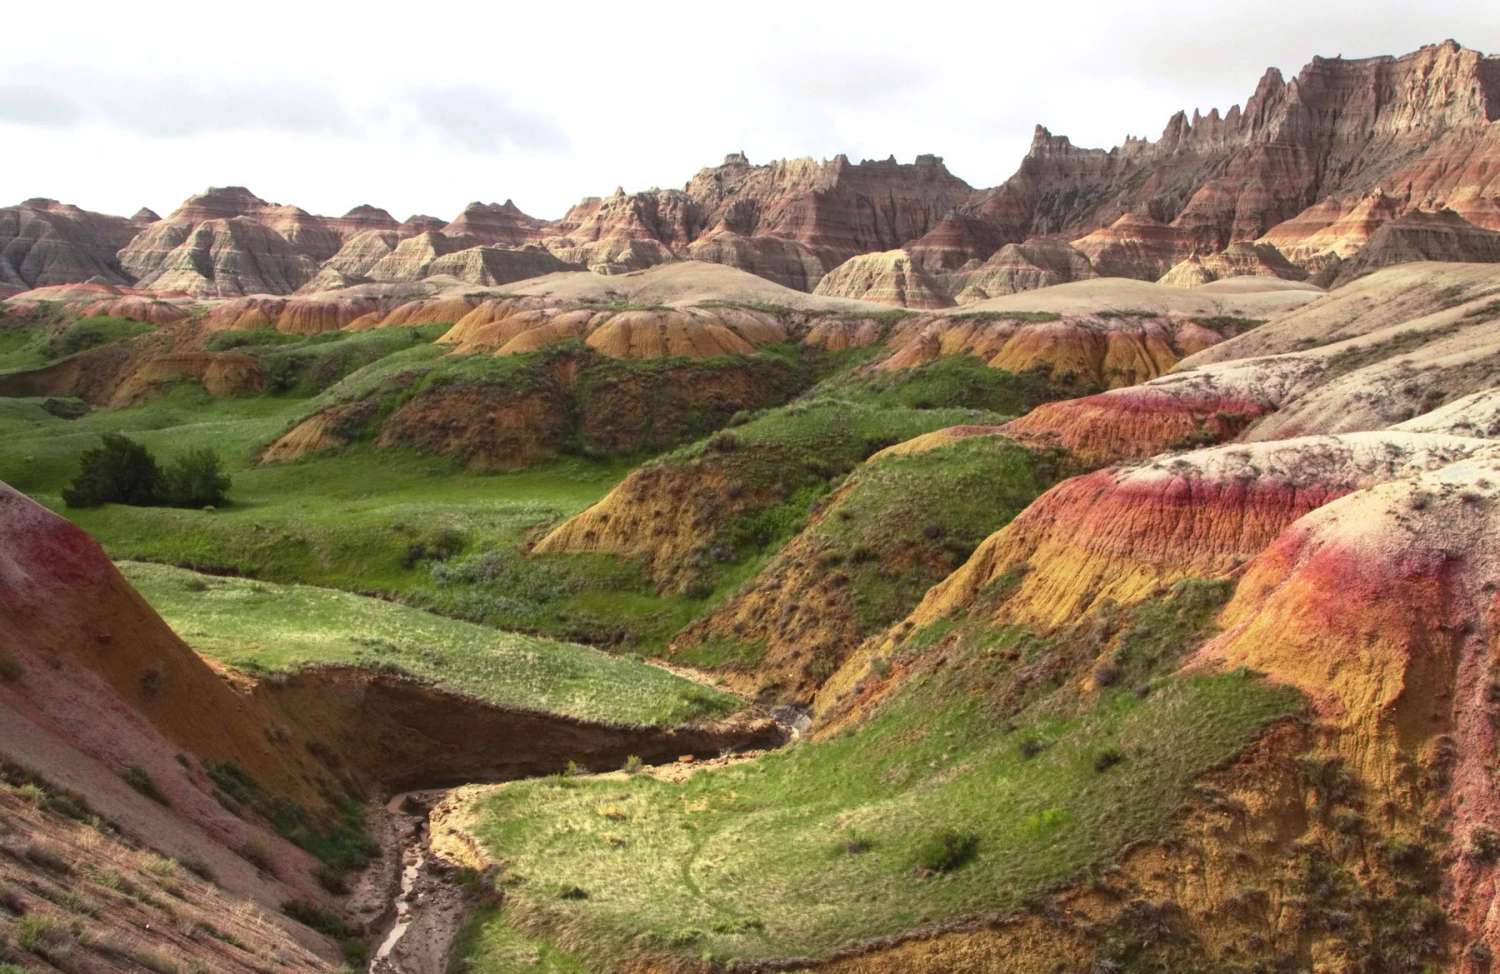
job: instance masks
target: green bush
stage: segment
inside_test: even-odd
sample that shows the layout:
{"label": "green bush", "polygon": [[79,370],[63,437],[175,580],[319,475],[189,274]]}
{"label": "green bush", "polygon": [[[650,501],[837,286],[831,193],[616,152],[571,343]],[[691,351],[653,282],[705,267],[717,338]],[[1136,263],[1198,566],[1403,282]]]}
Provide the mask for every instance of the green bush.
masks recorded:
{"label": "green bush", "polygon": [[81,472],[71,485],[62,491],[62,499],[71,508],[89,508],[112,502],[142,506],[152,505],[159,500],[163,483],[163,474],[156,461],[145,447],[118,433],[104,433],[100,447],[83,452],[81,459]]}
{"label": "green bush", "polygon": [[148,773],[139,766],[131,766],[123,776],[126,783],[139,793],[157,803],[165,806],[170,805],[170,801],[159,789]]}
{"label": "green bush", "polygon": [[918,845],[916,858],[918,869],[930,873],[948,873],[972,861],[978,852],[979,840],[975,834],[945,828],[929,836]]}
{"label": "green bush", "polygon": [[212,450],[207,448],[192,449],[175,460],[165,473],[163,497],[170,506],[189,508],[223,505],[232,481],[222,471],[219,456]]}
{"label": "green bush", "polygon": [[347,931],[340,917],[330,909],[305,898],[296,898],[282,903],[282,912],[289,917],[311,928],[336,939],[343,940],[346,936]]}
{"label": "green bush", "polygon": [[165,473],[147,448],[118,433],[104,433],[100,447],[82,453],[80,474],[61,494],[69,508],[89,508],[108,503],[118,503],[136,506],[151,506],[163,503],[178,507],[193,508],[224,504],[231,484],[230,478],[223,474],[219,458],[213,450],[206,448],[193,449],[175,460]]}

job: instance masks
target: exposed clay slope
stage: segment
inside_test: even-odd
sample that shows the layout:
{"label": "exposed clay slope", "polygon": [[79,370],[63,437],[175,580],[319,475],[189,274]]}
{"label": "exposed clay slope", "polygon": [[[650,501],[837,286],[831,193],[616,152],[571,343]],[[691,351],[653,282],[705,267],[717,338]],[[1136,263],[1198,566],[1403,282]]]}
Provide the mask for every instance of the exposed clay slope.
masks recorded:
{"label": "exposed clay slope", "polygon": [[[1066,316],[1054,321],[1030,321],[1022,316],[1007,318],[1001,313],[916,318],[899,323],[884,340],[894,353],[880,364],[881,369],[905,368],[957,354],[976,356],[991,367],[1018,373],[1036,371],[1067,387],[1117,388],[1147,381],[1168,371],[1185,356],[1221,341],[1221,334],[1192,319],[1166,315],[1092,316]],[[1233,332],[1247,323],[1203,321]]]}
{"label": "exposed clay slope", "polygon": [[454,345],[454,355],[493,350],[499,356],[534,350],[568,338],[583,337],[588,346],[614,358],[645,359],[679,356],[697,358],[755,354],[754,345],[787,341],[788,331],[774,314],[735,308],[667,308],[625,311],[528,307],[534,302],[495,298],[484,302],[459,320],[439,341]]}
{"label": "exposed clay slope", "polygon": [[904,249],[853,257],[829,271],[818,283],[813,293],[818,295],[849,298],[914,309],[930,309],[951,306],[954,302],[944,291],[943,287],[915,265],[910,254]]}
{"label": "exposed clay slope", "polygon": [[1263,550],[1294,520],[1344,494],[1494,450],[1484,441],[1430,434],[1379,432],[1219,447],[1176,458],[1107,469],[1069,480],[1045,494],[1012,523],[985,541],[962,568],[932,589],[910,618],[915,625],[924,625],[972,602],[980,590],[1013,572],[1014,592],[1003,602],[1004,619],[1051,627],[1079,616],[1107,601],[1130,605],[1184,578],[1223,576]]}
{"label": "exposed clay slope", "polygon": [[96,279],[108,283],[127,283],[128,279],[115,255],[141,227],[140,221],[94,213],[52,200],[34,198],[16,206],[0,208],[0,285],[22,291],[45,286]]}
{"label": "exposed clay slope", "polygon": [[1500,232],[1479,227],[1465,220],[1452,210],[1446,208],[1438,212],[1413,210],[1400,218],[1383,224],[1371,234],[1364,246],[1352,257],[1328,268],[1321,277],[1335,288],[1383,267],[1417,261],[1500,263]]}
{"label": "exposed clay slope", "polygon": [[928,587],[951,573],[989,532],[1016,515],[1044,488],[1051,473],[1045,463],[1000,436],[960,443],[960,436],[922,451],[882,451],[856,472],[750,582],[672,639],[673,658],[725,674],[730,686],[764,700],[807,704],[819,686],[865,638],[890,625],[916,604]]}
{"label": "exposed clay slope", "polygon": [[[1496,826],[1497,795],[1485,761],[1494,748],[1493,684],[1494,592],[1497,582],[1495,462],[1473,460],[1350,496],[1294,524],[1246,570],[1235,598],[1223,613],[1224,635],[1203,650],[1202,659],[1215,665],[1250,665],[1304,690],[1316,703],[1324,721],[1338,732],[1338,750],[1373,798],[1410,815],[1427,794],[1436,800],[1430,817],[1445,820],[1456,842]],[[1473,853],[1443,857],[1447,912],[1488,945],[1500,940],[1494,912],[1493,859]]]}
{"label": "exposed clay slope", "polygon": [[[6,837],[0,844],[0,873],[7,881],[7,919],[16,914],[28,916],[30,925],[51,921],[51,930],[40,950],[29,951],[33,963],[51,962],[47,967],[93,974],[133,974],[144,969],[197,967],[227,974],[255,974],[263,956],[275,955],[285,970],[305,974],[327,971],[328,961],[298,941],[276,916],[277,904],[243,899],[244,890],[225,889],[152,851],[162,837],[154,834],[114,834],[111,825],[80,822],[52,808],[55,800],[67,801],[59,786],[46,779],[41,796],[0,787],[0,824]],[[10,785],[23,786],[16,759],[36,756],[8,753]],[[217,879],[220,864],[200,857],[190,861]],[[187,847],[171,842],[165,850],[181,856]]]}
{"label": "exposed clay slope", "polygon": [[1407,322],[1414,322],[1490,296],[1500,297],[1500,268],[1483,264],[1420,263],[1382,269],[1325,295],[1314,294],[1315,299],[1274,319],[1263,326],[1192,356],[1181,365],[1184,370],[1217,362],[1298,351],[1354,338]]}
{"label": "exposed clay slope", "polygon": [[557,306],[588,304],[685,305],[713,301],[749,305],[773,305],[799,311],[842,311],[876,313],[889,309],[873,303],[808,295],[731,267],[692,260],[652,267],[644,271],[612,275],[581,273],[556,274],[505,286],[506,294],[537,297]]}
{"label": "exposed clay slope", "polygon": [[[1500,341],[1492,299],[1496,270],[1482,266],[1424,264],[1390,269],[1326,297],[1302,312],[1242,336],[1184,361],[1174,373],[1136,387],[1045,406],[1009,425],[1006,432],[1022,441],[1067,449],[1083,464],[1097,464],[1241,437],[1261,440],[1315,433],[1379,429],[1408,419],[1493,384],[1491,356]],[[1228,356],[1290,345],[1307,350],[1237,359]],[[1405,290],[1401,284],[1422,276],[1424,269],[1435,273],[1433,282]],[[1327,345],[1329,338],[1347,334],[1353,336]]]}

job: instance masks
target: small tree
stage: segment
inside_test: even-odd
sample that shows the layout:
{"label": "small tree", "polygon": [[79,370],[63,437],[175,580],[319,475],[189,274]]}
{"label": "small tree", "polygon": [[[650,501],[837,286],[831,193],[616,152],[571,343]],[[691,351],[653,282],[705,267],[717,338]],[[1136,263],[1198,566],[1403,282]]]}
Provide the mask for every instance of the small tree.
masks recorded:
{"label": "small tree", "polygon": [[85,451],[81,458],[81,472],[71,485],[62,491],[62,499],[70,508],[89,508],[112,502],[136,505],[150,505],[159,502],[164,476],[155,460],[146,448],[117,433],[104,433],[101,447]]}
{"label": "small tree", "polygon": [[221,505],[226,501],[231,479],[222,472],[219,458],[212,449],[200,448],[189,451],[174,461],[165,473],[164,497],[171,506],[190,508]]}

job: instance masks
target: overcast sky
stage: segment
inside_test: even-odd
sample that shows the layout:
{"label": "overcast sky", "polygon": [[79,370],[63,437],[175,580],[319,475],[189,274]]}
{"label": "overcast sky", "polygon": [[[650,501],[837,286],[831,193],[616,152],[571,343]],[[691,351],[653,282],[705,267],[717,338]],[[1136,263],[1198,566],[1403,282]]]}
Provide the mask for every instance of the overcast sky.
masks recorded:
{"label": "overcast sky", "polygon": [[1084,146],[1113,146],[1130,134],[1157,137],[1172,112],[1243,104],[1268,65],[1291,76],[1314,55],[1355,57],[1402,53],[1452,37],[1472,49],[1500,52],[1500,4],[1492,0],[1408,0],[1119,3],[1072,0],[985,3],[653,2],[300,2],[74,3],[16,3],[5,15],[6,51],[0,58],[0,204],[45,195],[97,210],[128,214],[145,204],[164,214],[205,186],[243,184],[267,199],[334,216],[368,201],[402,219],[417,211],[451,219],[468,200],[514,201],[532,215],[555,218],[583,196],[680,184],[730,151],[745,150],[753,163],[794,156],[911,159],[930,151],[975,187],[998,184],[1014,171],[1038,122]]}

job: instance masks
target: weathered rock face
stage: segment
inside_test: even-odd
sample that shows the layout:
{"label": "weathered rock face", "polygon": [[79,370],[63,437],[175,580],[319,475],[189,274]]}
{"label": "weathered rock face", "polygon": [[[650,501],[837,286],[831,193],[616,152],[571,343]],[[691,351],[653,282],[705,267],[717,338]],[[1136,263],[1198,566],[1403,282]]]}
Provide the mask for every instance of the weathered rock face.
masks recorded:
{"label": "weathered rock face", "polygon": [[910,255],[904,249],[880,253],[866,254],[851,258],[825,275],[814,290],[817,295],[864,300],[911,309],[931,309],[951,306],[952,302],[941,285],[915,266]]}
{"label": "weathered rock face", "polygon": [[442,229],[449,236],[466,235],[481,244],[515,248],[541,239],[544,222],[531,217],[522,212],[510,199],[503,204],[470,203],[456,219]]}
{"label": "weathered rock face", "polygon": [[0,208],[0,285],[19,290],[94,279],[109,283],[128,283],[115,254],[140,228],[137,221],[90,212],[52,200],[33,199],[12,207]]}
{"label": "weathered rock face", "polygon": [[950,174],[936,156],[919,156],[915,164],[901,165],[892,160],[852,164],[842,155],[821,163],[808,159],[785,160],[755,167],[740,154],[731,154],[721,166],[702,170],[681,190],[653,190],[628,196],[621,191],[606,199],[588,198],[550,227],[546,246],[560,257],[608,272],[635,269],[681,256],[727,263],[806,291],[828,270],[859,254],[894,249],[925,234],[975,194],[967,184]]}
{"label": "weathered rock face", "polygon": [[300,208],[267,203],[243,187],[212,188],[187,200],[169,217],[151,224],[119,250],[120,266],[143,288],[180,288],[196,296],[213,297],[260,293],[289,293],[307,282],[317,270],[317,263],[334,255],[342,245],[339,232]]}
{"label": "weathered rock face", "polygon": [[355,207],[339,218],[325,218],[325,222],[339,233],[342,239],[347,240],[357,234],[370,231],[394,231],[400,226],[387,210],[367,204],[363,204]]}
{"label": "weathered rock face", "polygon": [[365,274],[372,279],[386,281],[417,281],[427,276],[428,267],[437,259],[460,249],[465,241],[457,241],[440,231],[427,231],[400,241],[390,253],[368,269]]}
{"label": "weathered rock face", "polygon": [[997,251],[1004,242],[997,228],[979,217],[953,214],[942,219],[925,234],[905,247],[917,266],[929,271],[956,271],[973,262],[983,262]]}
{"label": "weathered rock face", "polygon": [[1326,276],[1328,285],[1338,286],[1385,266],[1416,261],[1434,261],[1476,263],[1500,263],[1500,232],[1476,227],[1448,208],[1438,212],[1414,210],[1402,217],[1383,224],[1370,235],[1366,244],[1352,257],[1327,268],[1319,278]]}
{"label": "weathered rock face", "polygon": [[[1157,142],[1132,139],[1110,152],[1081,149],[1039,127],[1031,150],[1017,174],[974,204],[973,212],[996,226],[1003,241],[1056,232],[1089,240],[1080,244],[1101,273],[1154,278],[1188,256],[1218,252],[1233,242],[1266,238],[1299,264],[1328,249],[1358,247],[1378,223],[1424,200],[1442,201],[1478,225],[1495,227],[1497,178],[1492,160],[1500,149],[1494,60],[1449,42],[1402,56],[1350,60],[1317,58],[1289,83],[1275,70],[1269,71],[1243,109],[1173,117]],[[1362,206],[1360,201],[1377,188],[1384,196]]]}
{"label": "weathered rock face", "polygon": [[496,286],[562,271],[577,271],[583,269],[581,265],[565,263],[546,251],[538,249],[514,250],[488,246],[472,247],[434,259],[427,267],[425,276],[451,276],[467,283],[483,286]]}
{"label": "weathered rock face", "polygon": [[[120,269],[146,287],[180,287],[196,296],[221,297],[255,293],[288,294],[298,290],[315,291],[347,287],[367,280],[416,281],[426,276],[426,268],[437,258],[480,243],[517,246],[539,238],[541,222],[525,215],[509,201],[503,205],[473,203],[451,225],[432,217],[416,216],[400,225],[386,210],[364,204],[335,219],[316,216],[296,207],[268,203],[242,187],[214,188],[190,198],[167,219],[155,221],[120,247]],[[495,276],[496,258],[480,255],[469,272],[476,277]],[[516,267],[547,267],[541,273],[562,268],[534,257],[512,259]],[[252,223],[264,228],[270,236],[247,228]]]}
{"label": "weathered rock face", "polygon": [[162,253],[158,248],[176,237],[184,227],[169,220],[152,226],[125,249],[131,251],[143,237],[151,236],[153,247],[130,252],[130,269],[144,273],[139,282],[142,287],[164,290],[180,290],[199,297],[230,297],[256,293],[287,294],[297,290],[316,273],[317,265],[274,230],[252,219],[238,216],[226,219],[210,219],[189,227],[173,247]]}
{"label": "weathered rock face", "polygon": [[332,271],[351,279],[368,277],[372,268],[394,252],[403,239],[401,233],[393,229],[384,230],[372,229],[359,232],[349,237],[337,253],[324,263],[321,271]]}
{"label": "weathered rock face", "polygon": [[1098,277],[1086,255],[1060,238],[1040,238],[1017,244],[1007,244],[978,266],[967,268],[954,276],[950,288],[956,301],[963,304],[999,296]]}
{"label": "weathered rock face", "polygon": [[1194,287],[1223,278],[1245,276],[1270,276],[1288,280],[1307,280],[1308,273],[1290,262],[1272,244],[1240,241],[1232,244],[1222,252],[1192,257],[1176,265],[1157,282],[1178,287]]}
{"label": "weathered rock face", "polygon": [[686,255],[689,259],[729,265],[801,291],[812,291],[824,273],[824,263],[806,247],[796,241],[774,236],[748,236],[726,229],[719,229],[704,235],[688,246]]}

